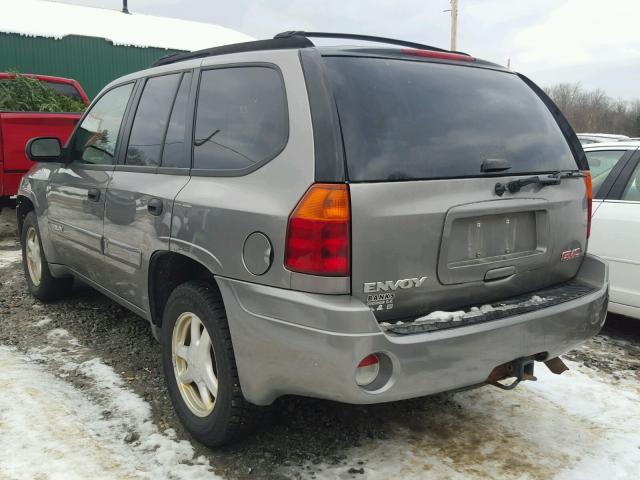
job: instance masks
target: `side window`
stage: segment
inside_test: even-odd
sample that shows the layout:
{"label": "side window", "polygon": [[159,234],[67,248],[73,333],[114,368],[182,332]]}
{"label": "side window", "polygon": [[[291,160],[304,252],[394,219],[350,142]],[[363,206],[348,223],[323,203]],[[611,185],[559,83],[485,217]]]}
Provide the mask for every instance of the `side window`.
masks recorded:
{"label": "side window", "polygon": [[130,134],[125,163],[129,165],[140,166],[158,166],[160,162],[160,157],[167,124],[178,84],[181,77],[180,73],[149,78],[146,83],[137,108]]}
{"label": "side window", "polygon": [[202,71],[199,91],[194,140],[194,169],[241,170],[271,159],[283,149],[288,137],[288,115],[284,84],[278,72],[270,67],[234,67]]}
{"label": "side window", "polygon": [[109,165],[114,164],[114,155],[119,131],[128,101],[133,88],[133,83],[114,88],[103,95],[93,106],[82,122],[76,133],[71,150],[71,160],[86,164]]}
{"label": "side window", "polygon": [[595,195],[595,198],[598,198],[598,191],[615,165],[619,162],[622,157],[626,152],[626,150],[617,150],[613,151],[609,150],[604,150],[600,151],[587,151],[585,152],[591,173],[592,179],[593,191]]}
{"label": "side window", "polygon": [[630,178],[621,198],[621,200],[640,202],[640,164],[638,164]]}
{"label": "side window", "polygon": [[77,89],[73,85],[69,84],[60,83],[54,82],[50,82],[44,81],[47,85],[60,93],[64,95],[72,98],[76,100],[81,101],[81,97]]}
{"label": "side window", "polygon": [[174,102],[173,108],[167,129],[162,158],[162,167],[179,167],[190,168],[190,158],[185,157],[183,149],[187,118],[188,108],[188,103],[192,74],[189,72],[184,74]]}

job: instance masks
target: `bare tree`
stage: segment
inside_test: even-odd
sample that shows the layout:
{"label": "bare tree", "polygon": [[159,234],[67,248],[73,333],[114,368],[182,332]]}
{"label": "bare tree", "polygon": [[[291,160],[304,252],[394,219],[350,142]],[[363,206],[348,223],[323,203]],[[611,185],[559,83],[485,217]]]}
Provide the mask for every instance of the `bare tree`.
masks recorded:
{"label": "bare tree", "polygon": [[561,83],[544,89],[564,114],[577,132],[624,134],[633,137],[640,137],[640,99],[630,102],[613,99],[602,89],[586,90],[578,83]]}

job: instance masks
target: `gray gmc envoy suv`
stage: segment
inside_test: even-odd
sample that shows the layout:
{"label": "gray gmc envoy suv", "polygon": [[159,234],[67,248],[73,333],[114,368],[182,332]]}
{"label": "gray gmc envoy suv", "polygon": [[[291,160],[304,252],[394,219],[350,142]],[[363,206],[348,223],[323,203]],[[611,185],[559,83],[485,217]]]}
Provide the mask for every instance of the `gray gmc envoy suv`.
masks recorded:
{"label": "gray gmc envoy suv", "polygon": [[[534,361],[544,362],[556,374],[566,368],[558,357],[597,333],[605,320],[609,274],[605,262],[586,254],[591,212],[591,182],[585,155],[575,134],[555,104],[527,77],[469,55],[403,41],[346,34],[287,32],[270,39],[163,57],[152,68],[120,78],[106,86],[87,110],[64,149],[56,138],[36,138],[27,143],[27,155],[37,163],[21,183],[17,211],[26,280],[34,297],[51,301],[68,292],[75,277],[148,320],[161,344],[167,387],[180,419],[196,439],[212,447],[233,440],[255,410],[291,393],[358,404],[385,402],[489,384],[508,389],[533,377]],[[308,39],[316,37],[368,40],[370,46],[318,47]]]}

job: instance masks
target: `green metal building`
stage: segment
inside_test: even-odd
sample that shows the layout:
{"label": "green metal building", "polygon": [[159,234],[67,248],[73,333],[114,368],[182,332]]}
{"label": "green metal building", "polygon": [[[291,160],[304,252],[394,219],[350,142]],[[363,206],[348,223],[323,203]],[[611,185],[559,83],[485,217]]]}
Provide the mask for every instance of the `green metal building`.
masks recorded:
{"label": "green metal building", "polygon": [[67,77],[78,80],[91,99],[108,83],[117,77],[149,67],[158,58],[175,52],[195,50],[219,45],[253,40],[249,36],[217,25],[108,10],[41,0],[18,0],[4,5],[0,18],[0,73],[15,69],[19,72]]}
{"label": "green metal building", "polygon": [[16,34],[0,33],[0,71],[16,70],[22,73],[33,73],[71,78],[78,80],[91,99],[111,80],[135,71],[147,68],[158,58],[179,51],[152,47],[142,48],[116,45],[104,39],[70,35],[59,40],[42,37],[29,37]]}

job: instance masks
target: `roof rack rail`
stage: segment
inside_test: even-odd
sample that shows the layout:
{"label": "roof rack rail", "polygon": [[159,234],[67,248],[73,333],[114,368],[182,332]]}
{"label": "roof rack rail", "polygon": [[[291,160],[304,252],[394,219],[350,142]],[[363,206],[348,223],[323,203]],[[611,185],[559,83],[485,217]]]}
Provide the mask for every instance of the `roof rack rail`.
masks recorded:
{"label": "roof rack rail", "polygon": [[160,66],[188,60],[226,54],[254,51],[267,50],[292,49],[314,47],[314,43],[310,41],[308,37],[346,39],[366,41],[396,45],[416,49],[459,54],[469,56],[462,52],[452,52],[448,50],[418,43],[382,37],[355,34],[297,31],[288,31],[277,34],[271,39],[245,42],[209,48],[191,52],[175,53],[162,57],[153,63],[152,67]]}
{"label": "roof rack rail", "polygon": [[219,55],[244,52],[266,50],[291,49],[312,47],[315,45],[309,40],[300,36],[293,36],[282,38],[252,41],[220,46],[189,52],[172,54],[162,57],[153,63],[152,67],[171,64],[177,62]]}
{"label": "roof rack rail", "polygon": [[[401,46],[410,48],[443,52],[451,52],[448,50],[423,44],[413,42],[382,37],[365,35],[342,33],[316,32],[294,31],[285,31],[274,36],[274,39],[291,38],[301,37],[306,38],[330,38],[356,40],[375,42]],[[452,52],[466,55],[468,54],[460,52]]]}

